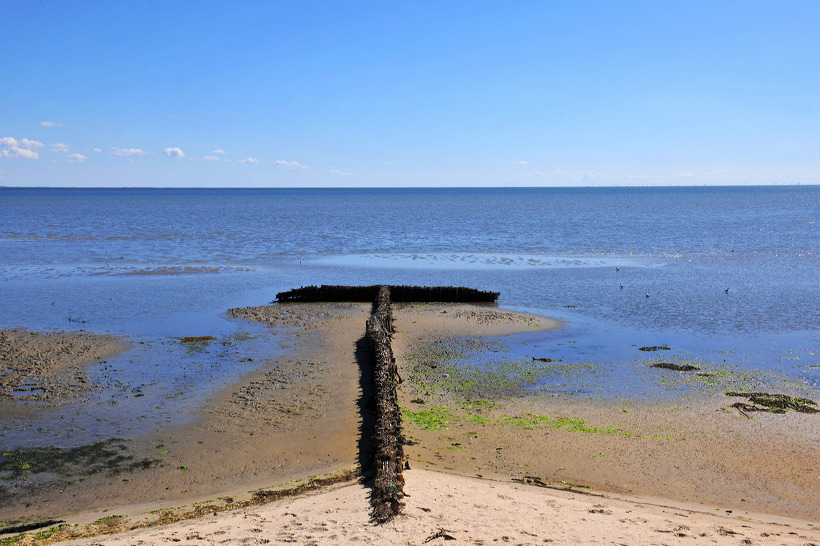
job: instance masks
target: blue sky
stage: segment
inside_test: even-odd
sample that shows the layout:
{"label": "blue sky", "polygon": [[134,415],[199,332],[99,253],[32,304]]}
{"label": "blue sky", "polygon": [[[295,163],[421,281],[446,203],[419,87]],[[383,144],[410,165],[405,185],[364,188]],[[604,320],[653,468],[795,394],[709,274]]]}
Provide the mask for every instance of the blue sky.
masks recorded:
{"label": "blue sky", "polygon": [[551,1],[286,2],[2,0],[0,27],[0,186],[296,187],[325,186],[556,186],[820,183],[820,1]]}

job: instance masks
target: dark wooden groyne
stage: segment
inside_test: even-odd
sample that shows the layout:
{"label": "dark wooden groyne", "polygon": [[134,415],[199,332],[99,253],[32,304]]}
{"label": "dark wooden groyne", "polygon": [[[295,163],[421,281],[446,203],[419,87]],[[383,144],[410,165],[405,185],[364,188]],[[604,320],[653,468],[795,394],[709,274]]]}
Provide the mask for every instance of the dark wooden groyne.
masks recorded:
{"label": "dark wooden groyne", "polygon": [[402,418],[397,396],[399,377],[391,342],[392,325],[391,290],[386,286],[381,286],[375,298],[373,312],[367,322],[366,333],[370,348],[373,366],[376,406],[376,421],[373,441],[374,447],[373,461],[375,474],[373,490],[371,494],[372,517],[378,523],[383,523],[388,521],[400,512],[403,505],[404,489],[403,464],[404,455],[403,448]]}
{"label": "dark wooden groyne", "polygon": [[[436,287],[394,285],[388,286],[391,302],[447,302],[488,303],[495,302],[499,296],[499,292],[483,291],[466,287],[459,287],[445,286]],[[303,287],[276,294],[276,302],[371,302],[375,301],[383,285],[363,286],[324,285]]]}
{"label": "dark wooden groyne", "polygon": [[403,506],[404,488],[403,465],[404,460],[402,422],[402,416],[398,400],[397,389],[400,378],[392,349],[391,336],[393,329],[392,302],[455,302],[488,303],[497,301],[499,293],[463,287],[433,287],[376,285],[370,286],[345,286],[324,285],[304,287],[277,294],[278,303],[315,302],[373,302],[373,310],[366,324],[366,334],[372,362],[375,403],[375,425],[373,433],[373,451],[372,466],[374,473],[374,484],[371,496],[372,517],[376,523],[385,523],[400,513]]}

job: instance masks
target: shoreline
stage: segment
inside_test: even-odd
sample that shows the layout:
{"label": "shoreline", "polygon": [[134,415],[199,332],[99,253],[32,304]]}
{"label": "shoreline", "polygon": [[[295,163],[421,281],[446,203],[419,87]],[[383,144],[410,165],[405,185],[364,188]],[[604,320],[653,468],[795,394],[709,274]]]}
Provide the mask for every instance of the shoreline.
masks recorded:
{"label": "shoreline", "polygon": [[602,544],[606,543],[649,544],[690,544],[694,538],[714,544],[800,544],[820,539],[820,531],[785,518],[775,521],[733,517],[647,498],[630,498],[604,493],[589,494],[474,478],[418,469],[405,471],[408,494],[402,514],[387,524],[377,525],[371,521],[369,511],[369,487],[361,484],[338,484],[260,505],[226,512],[203,513],[196,519],[117,533],[116,521],[99,521],[97,534],[70,542],[76,545],[116,545],[149,544],[170,541],[186,544],[245,543],[251,542],[341,544],[357,542],[376,542],[384,544],[437,544],[456,539],[478,544],[493,542],[513,542],[519,544]]}
{"label": "shoreline", "polygon": [[[405,418],[405,433],[414,443],[405,447],[411,467],[407,479],[412,483],[414,474],[445,470],[453,477],[482,475],[498,488],[514,479],[529,480],[531,485],[517,484],[527,490],[537,483],[591,485],[595,494],[628,496],[633,503],[657,501],[731,513],[730,521],[745,518],[786,521],[793,526],[820,522],[820,499],[813,482],[797,483],[782,462],[789,460],[816,479],[820,472],[809,454],[799,455],[804,445],[818,445],[806,427],[816,416],[795,414],[755,416],[755,421],[721,411],[716,399],[711,407],[678,408],[674,413],[592,400],[571,402],[526,398],[513,402],[499,401],[497,406],[464,405],[449,399],[459,417],[444,428],[428,430]],[[106,480],[85,484],[94,494],[95,510],[80,496],[67,503],[65,514],[84,506],[86,510],[69,518],[69,522],[87,523],[111,513],[130,515],[228,496],[240,496],[253,490],[355,466],[359,457],[360,371],[356,359],[370,305],[346,304],[280,304],[231,311],[231,316],[264,322],[285,337],[288,352],[215,395],[204,410],[199,424],[169,429],[140,441],[135,457],[155,457],[164,450],[163,465],[129,475],[124,495],[122,478],[108,479],[109,495],[97,493]],[[406,365],[408,353],[419,343],[468,336],[491,337],[556,328],[561,324],[546,318],[485,306],[450,304],[397,305],[394,347],[406,382],[400,389],[400,404],[410,412],[423,411],[432,404],[417,404]],[[698,468],[683,473],[700,487],[671,484],[672,489],[646,489],[677,467],[660,465],[652,474],[642,471],[665,456],[667,463],[683,456]],[[777,481],[787,484],[774,492],[792,518],[768,509],[774,500],[714,503],[760,490],[769,491]],[[688,436],[673,441],[650,437],[681,420],[705,425],[686,429]],[[808,443],[792,437],[779,449],[762,442],[790,427],[809,436]],[[735,447],[739,439],[746,443],[743,451],[727,461],[717,461],[725,446]],[[709,491],[742,474],[742,485],[710,497]],[[649,432],[643,436],[584,431],[630,430],[643,426]],[[767,460],[749,461],[748,453],[765,446]],[[538,415],[523,423],[509,425],[512,417]],[[610,471],[601,473],[603,460]]]}

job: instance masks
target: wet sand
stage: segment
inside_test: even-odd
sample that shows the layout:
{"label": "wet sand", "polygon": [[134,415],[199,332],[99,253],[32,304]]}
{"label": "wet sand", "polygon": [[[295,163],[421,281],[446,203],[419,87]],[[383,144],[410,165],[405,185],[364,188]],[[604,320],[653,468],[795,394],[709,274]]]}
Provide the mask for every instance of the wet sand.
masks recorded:
{"label": "wet sand", "polygon": [[[458,538],[511,540],[518,543],[553,541],[600,543],[601,534],[618,527],[623,542],[675,542],[702,535],[717,543],[739,543],[743,537],[754,537],[754,543],[798,543],[799,536],[820,540],[808,524],[820,524],[820,466],[815,451],[820,442],[816,415],[758,413],[751,420],[726,407],[731,401],[723,397],[682,398],[652,405],[566,398],[489,396],[469,402],[445,391],[437,398],[414,383],[413,352],[437,339],[443,347],[459,347],[452,341],[463,336],[496,336],[560,326],[549,319],[503,311],[491,306],[441,305],[396,306],[394,348],[405,381],[399,394],[409,416],[426,412],[446,418],[431,428],[425,420],[406,418],[408,515],[381,529],[368,524],[367,488],[360,485],[337,486],[325,492],[231,513],[220,511],[254,490],[354,467],[359,462],[361,419],[360,351],[369,305],[287,304],[231,311],[233,316],[266,322],[288,340],[288,355],[270,362],[238,384],[227,386],[204,407],[200,422],[131,441],[127,446],[135,461],[152,461],[150,466],[123,474],[86,476],[73,485],[4,499],[0,520],[59,517],[73,523],[87,523],[112,514],[134,515],[207,500],[219,505],[218,515],[193,523],[121,539],[125,544],[185,538],[185,543],[210,543],[232,530],[252,542],[253,537],[282,541],[288,538],[344,543],[359,538],[378,542],[421,543],[441,529]],[[575,493],[544,488],[574,488]],[[118,543],[100,539],[89,543]]]}
{"label": "wet sand", "polygon": [[[756,412],[750,418],[729,407],[733,400],[723,395],[679,397],[651,403],[631,401],[606,401],[561,395],[514,398],[486,396],[470,401],[446,393],[429,398],[419,392],[423,384],[407,384],[401,392],[401,406],[423,418],[405,419],[405,431],[411,442],[405,452],[414,466],[467,475],[554,485],[577,484],[593,490],[667,499],[699,505],[703,509],[746,517],[765,514],[796,518],[820,524],[820,458],[816,457],[820,440],[819,414]],[[452,332],[468,336],[469,328],[442,329],[438,321],[411,308],[398,309],[394,349],[397,360],[412,368],[415,349],[438,337],[445,346]]]}
{"label": "wet sand", "polygon": [[94,334],[87,332],[35,332],[22,329],[0,330],[0,411],[7,415],[33,408],[35,406],[20,404],[27,402],[41,402],[51,406],[80,401],[91,386],[83,370],[91,363],[102,361],[126,349],[128,345],[114,336]]}
{"label": "wet sand", "polygon": [[288,337],[289,351],[286,357],[269,361],[238,383],[224,386],[201,410],[200,419],[193,424],[163,429],[157,433],[117,442],[96,457],[106,459],[90,474],[73,472],[88,459],[78,458],[54,472],[2,481],[6,489],[0,497],[0,522],[59,517],[80,512],[79,520],[92,520],[112,509],[127,506],[127,512],[134,513],[223,496],[245,494],[249,491],[358,465],[360,418],[360,369],[355,356],[370,305],[351,305],[322,308],[289,305],[286,312],[280,314],[275,307],[260,308],[251,318],[266,322]]}

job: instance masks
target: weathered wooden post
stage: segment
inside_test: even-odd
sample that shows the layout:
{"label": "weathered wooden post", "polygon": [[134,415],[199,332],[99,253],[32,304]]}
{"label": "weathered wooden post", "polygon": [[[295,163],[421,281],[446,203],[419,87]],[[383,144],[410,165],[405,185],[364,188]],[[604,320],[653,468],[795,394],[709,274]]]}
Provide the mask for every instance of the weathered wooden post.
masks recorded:
{"label": "weathered wooden post", "polygon": [[304,287],[277,294],[277,302],[316,302],[373,301],[373,311],[366,324],[366,333],[373,363],[373,378],[376,401],[376,421],[373,441],[374,445],[373,465],[375,473],[371,502],[373,519],[379,523],[387,522],[401,511],[404,496],[402,415],[398,402],[397,390],[399,375],[391,344],[392,324],[392,301],[413,302],[495,302],[500,293],[461,287],[376,286],[337,286],[321,285]]}
{"label": "weathered wooden post", "polygon": [[401,417],[397,396],[398,373],[390,338],[392,331],[392,315],[389,286],[380,286],[374,305],[374,311],[367,323],[367,335],[373,361],[376,404],[376,419],[374,439],[374,459],[375,475],[371,501],[374,521],[384,523],[399,513],[403,505],[404,490],[403,465],[403,439]]}

